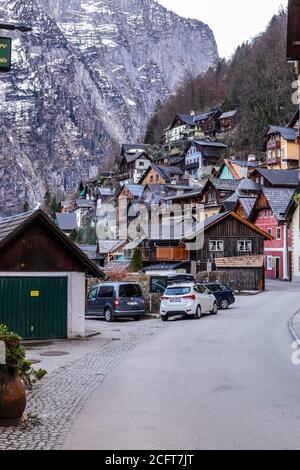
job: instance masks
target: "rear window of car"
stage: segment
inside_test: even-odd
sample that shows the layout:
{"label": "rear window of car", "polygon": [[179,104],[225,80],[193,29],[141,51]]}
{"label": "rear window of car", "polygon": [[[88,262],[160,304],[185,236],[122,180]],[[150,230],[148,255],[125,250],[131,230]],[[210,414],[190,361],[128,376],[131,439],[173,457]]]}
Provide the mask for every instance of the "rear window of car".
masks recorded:
{"label": "rear window of car", "polygon": [[121,285],[119,288],[119,296],[120,298],[133,297],[137,298],[138,297],[142,297],[142,290],[140,286],[138,285],[133,284],[129,284],[127,285]]}
{"label": "rear window of car", "polygon": [[165,292],[165,295],[174,296],[186,295],[190,293],[191,292],[191,288],[189,287],[174,287],[170,288],[167,288]]}
{"label": "rear window of car", "polygon": [[217,292],[222,290],[220,285],[207,285],[205,286],[213,292]]}

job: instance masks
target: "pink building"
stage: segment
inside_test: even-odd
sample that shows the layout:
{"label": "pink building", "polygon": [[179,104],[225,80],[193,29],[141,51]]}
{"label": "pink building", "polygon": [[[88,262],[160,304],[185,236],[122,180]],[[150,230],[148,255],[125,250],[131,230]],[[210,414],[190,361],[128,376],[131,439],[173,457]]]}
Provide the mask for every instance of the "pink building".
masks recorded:
{"label": "pink building", "polygon": [[291,280],[292,274],[292,231],[291,224],[286,220],[285,215],[286,210],[294,194],[294,189],[284,188],[268,188],[264,187],[257,201],[254,210],[254,224],[274,237],[272,241],[265,241],[264,249],[265,261],[266,277],[270,279]]}

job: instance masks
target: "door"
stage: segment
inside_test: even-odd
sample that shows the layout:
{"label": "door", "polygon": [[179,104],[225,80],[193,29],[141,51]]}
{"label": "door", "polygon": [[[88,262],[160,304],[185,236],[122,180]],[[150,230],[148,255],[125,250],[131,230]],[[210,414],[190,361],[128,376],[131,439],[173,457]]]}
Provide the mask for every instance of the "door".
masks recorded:
{"label": "door", "polygon": [[114,286],[105,285],[105,286],[100,287],[99,290],[97,298],[97,306],[98,312],[102,315],[104,315],[104,311],[106,307],[108,307],[112,309],[114,306],[114,296],[115,290]]}
{"label": "door", "polygon": [[0,323],[6,324],[10,330],[15,332],[25,339],[63,339],[67,337],[68,297],[68,281],[67,277],[56,278],[54,277],[25,277],[23,278],[12,277],[8,278],[0,278]]}
{"label": "door", "polygon": [[96,288],[93,288],[89,291],[87,299],[87,312],[85,312],[89,315],[97,315],[97,299],[98,287],[94,287]]}
{"label": "door", "polygon": [[211,294],[209,294],[207,289],[202,285],[198,285],[194,287],[195,293],[196,291],[199,295],[199,298],[202,312],[206,312],[205,313],[210,311],[212,307],[212,298]]}
{"label": "door", "polygon": [[280,279],[280,258],[275,258],[275,269],[276,279]]}

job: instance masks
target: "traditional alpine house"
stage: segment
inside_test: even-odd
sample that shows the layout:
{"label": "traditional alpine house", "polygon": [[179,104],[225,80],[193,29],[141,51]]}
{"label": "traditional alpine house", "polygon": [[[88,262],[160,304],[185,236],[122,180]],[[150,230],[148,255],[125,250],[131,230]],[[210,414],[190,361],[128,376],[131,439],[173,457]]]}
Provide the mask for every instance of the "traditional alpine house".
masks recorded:
{"label": "traditional alpine house", "polygon": [[123,144],[121,154],[121,158],[119,166],[119,172],[117,178],[118,181],[124,184],[126,183],[137,184],[140,179],[144,173],[151,164],[152,161],[148,154],[148,146],[141,144],[131,145],[127,144]]}
{"label": "traditional alpine house", "polygon": [[179,182],[184,180],[184,171],[177,167],[165,166],[160,166],[152,164],[146,171],[139,181],[139,185],[157,184],[161,185],[166,184],[178,184]]}
{"label": "traditional alpine house", "polygon": [[201,179],[212,175],[214,169],[214,165],[216,165],[222,156],[222,152],[228,147],[226,145],[221,143],[208,140],[200,140],[195,141],[193,140],[188,143],[183,153],[185,160],[185,173],[197,179]]}

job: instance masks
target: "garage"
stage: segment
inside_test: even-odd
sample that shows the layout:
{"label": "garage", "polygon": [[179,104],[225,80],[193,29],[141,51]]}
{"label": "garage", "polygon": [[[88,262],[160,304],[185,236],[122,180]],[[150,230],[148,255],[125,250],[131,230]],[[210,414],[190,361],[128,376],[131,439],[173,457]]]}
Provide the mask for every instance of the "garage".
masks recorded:
{"label": "garage", "polygon": [[67,295],[68,279],[64,277],[58,278],[46,278],[32,277],[22,278],[13,277],[9,278],[0,278],[0,292],[1,304],[0,323],[6,324],[11,331],[17,331],[23,338],[30,339],[62,339],[67,338],[68,300]]}
{"label": "garage", "polygon": [[52,221],[43,211],[39,210],[0,220],[0,323],[7,325],[11,331],[15,332],[25,339],[37,340],[42,339],[59,339],[85,337],[85,328],[86,282],[87,277],[104,279],[104,272],[86,256]]}

